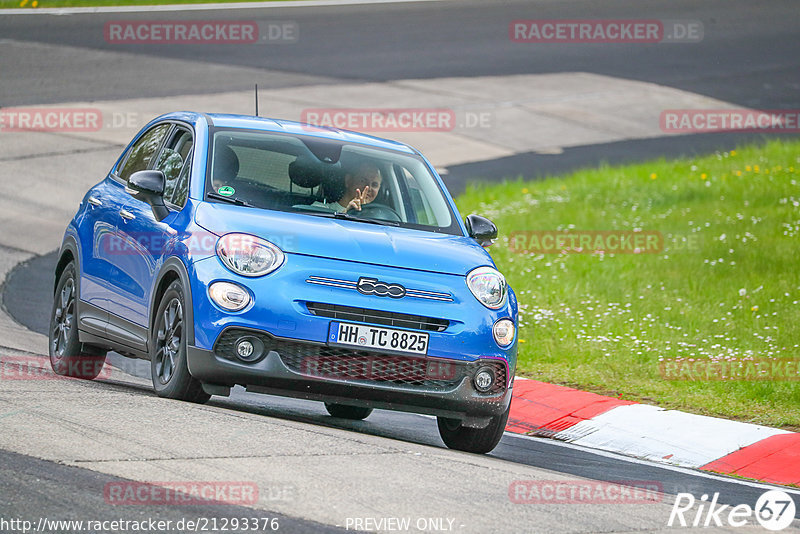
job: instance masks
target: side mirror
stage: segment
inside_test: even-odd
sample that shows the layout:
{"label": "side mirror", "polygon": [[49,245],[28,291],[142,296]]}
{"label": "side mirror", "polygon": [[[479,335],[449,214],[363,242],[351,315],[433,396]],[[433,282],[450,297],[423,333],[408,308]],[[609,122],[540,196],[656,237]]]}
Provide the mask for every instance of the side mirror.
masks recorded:
{"label": "side mirror", "polygon": [[166,181],[164,173],[159,170],[144,170],[133,173],[129,178],[126,189],[133,197],[150,205],[154,216],[157,221],[161,221],[168,215],[169,211],[165,205],[163,199],[163,195]]}
{"label": "side mirror", "polygon": [[465,223],[469,236],[473,238],[483,247],[488,247],[492,245],[498,236],[498,231],[496,225],[488,219],[478,215],[473,214],[466,216]]}

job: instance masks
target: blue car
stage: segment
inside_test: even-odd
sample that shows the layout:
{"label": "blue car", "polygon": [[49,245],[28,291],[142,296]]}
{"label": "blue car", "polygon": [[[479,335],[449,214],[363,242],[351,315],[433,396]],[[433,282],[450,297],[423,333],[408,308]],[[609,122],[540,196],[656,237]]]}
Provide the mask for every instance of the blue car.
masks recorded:
{"label": "blue car", "polygon": [[159,396],[200,403],[240,385],[253,392],[323,401],[332,417],[364,419],[376,408],[436,415],[440,434],[447,447],[478,453],[490,452],[500,440],[509,414],[517,351],[517,304],[515,295],[485,250],[498,236],[494,223],[474,214],[462,220],[440,177],[421,154],[404,144],[347,131],[256,117],[178,112],[160,116],[145,126],[124,151],[105,179],[89,190],[65,232],[56,269],[50,331],[50,360],[55,373],[93,380],[102,370],[107,351],[150,361],[154,390]]}

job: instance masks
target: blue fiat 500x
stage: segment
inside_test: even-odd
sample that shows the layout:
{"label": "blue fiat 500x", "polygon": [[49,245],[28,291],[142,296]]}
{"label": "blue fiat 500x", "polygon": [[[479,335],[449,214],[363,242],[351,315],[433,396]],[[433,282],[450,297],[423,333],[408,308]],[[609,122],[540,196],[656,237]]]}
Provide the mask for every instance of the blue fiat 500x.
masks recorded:
{"label": "blue fiat 500x", "polygon": [[93,379],[101,372],[107,351],[150,360],[153,384],[158,396],[203,403],[213,395],[227,395],[235,384],[249,391],[323,401],[332,417],[362,419],[378,408],[437,415],[440,434],[447,447],[478,453],[491,451],[501,438],[509,413],[517,350],[515,295],[484,249],[498,236],[494,224],[474,214],[462,221],[452,199],[428,160],[407,145],[356,133],[258,117],[177,112],[155,118],[131,141],[106,178],[88,191],[64,236],[57,265],[50,331],[50,359],[58,374]]}

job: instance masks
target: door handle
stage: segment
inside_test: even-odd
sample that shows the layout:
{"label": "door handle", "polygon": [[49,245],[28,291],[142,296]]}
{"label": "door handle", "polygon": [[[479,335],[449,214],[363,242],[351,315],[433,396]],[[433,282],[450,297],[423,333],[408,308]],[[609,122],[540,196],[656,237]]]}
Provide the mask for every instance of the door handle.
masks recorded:
{"label": "door handle", "polygon": [[124,209],[123,209],[119,211],[119,214],[123,219],[128,220],[133,220],[135,217],[132,213]]}
{"label": "door handle", "polygon": [[102,202],[98,198],[94,196],[90,196],[87,200],[88,203],[94,206],[101,206]]}

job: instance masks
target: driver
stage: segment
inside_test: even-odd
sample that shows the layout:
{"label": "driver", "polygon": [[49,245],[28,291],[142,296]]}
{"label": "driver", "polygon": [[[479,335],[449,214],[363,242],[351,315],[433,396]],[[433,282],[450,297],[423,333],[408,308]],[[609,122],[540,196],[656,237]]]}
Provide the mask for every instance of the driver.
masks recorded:
{"label": "driver", "polygon": [[344,179],[345,191],[339,200],[325,203],[315,202],[313,205],[323,206],[338,212],[345,212],[354,209],[360,211],[362,205],[366,205],[375,200],[382,184],[382,177],[379,169],[375,164],[367,162],[362,162],[354,171],[346,173]]}

